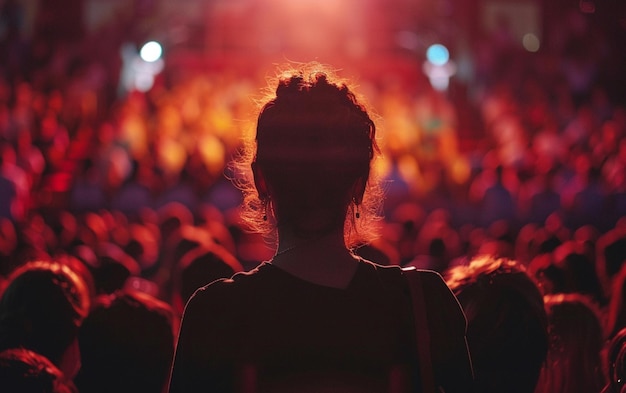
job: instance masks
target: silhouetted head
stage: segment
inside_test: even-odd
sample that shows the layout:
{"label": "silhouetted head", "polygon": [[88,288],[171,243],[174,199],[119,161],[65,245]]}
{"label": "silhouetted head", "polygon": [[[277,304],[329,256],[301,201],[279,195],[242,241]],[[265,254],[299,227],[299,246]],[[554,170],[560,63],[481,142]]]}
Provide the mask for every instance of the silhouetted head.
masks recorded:
{"label": "silhouetted head", "polygon": [[83,280],[67,266],[56,262],[36,261],[20,267],[10,275],[9,282],[0,299],[0,349],[23,347],[32,350],[45,356],[62,369],[63,356],[77,337],[78,328],[89,311],[90,299],[87,287]]}
{"label": "silhouetted head", "polygon": [[[255,143],[251,147],[244,162],[252,168],[256,190],[247,187],[244,216],[253,227],[269,234],[277,227],[287,227],[300,237],[314,237],[344,227],[348,244],[357,243],[356,237],[366,235],[367,222],[376,215],[381,198],[365,191],[372,189],[375,184],[370,179],[371,162],[378,150],[375,138],[376,127],[365,108],[346,84],[336,79],[330,70],[318,64],[307,64],[299,69],[283,73],[279,78],[274,94],[263,106],[258,118]],[[360,218],[355,219],[356,210]]]}
{"label": "silhouetted head", "polygon": [[184,305],[197,289],[221,278],[229,278],[234,274],[244,270],[240,262],[229,252],[223,247],[217,244],[207,244],[196,247],[185,254],[176,268],[176,295],[180,297],[180,305]]}
{"label": "silhouetted head", "polygon": [[550,347],[545,366],[541,374],[537,391],[541,393],[568,392],[587,392],[600,391],[604,385],[601,364],[601,352],[604,340],[599,307],[587,296],[576,293],[546,295],[545,302],[549,325]]}
{"label": "silhouetted head", "polygon": [[140,272],[140,268],[137,262],[118,245],[110,242],[101,243],[97,252],[97,257],[96,266],[92,267],[97,293],[112,293],[119,289],[123,288],[129,278],[134,276],[138,276]]}
{"label": "silhouetted head", "polygon": [[76,388],[52,362],[42,355],[23,348],[15,348],[0,352],[0,383],[3,392],[12,393],[76,393]]}
{"label": "silhouetted head", "polygon": [[472,260],[468,266],[456,266],[445,273],[447,283],[456,295],[465,313],[468,322],[467,339],[472,358],[477,384],[479,392],[504,392],[533,393],[548,348],[547,321],[542,295],[535,283],[526,272],[523,266],[516,261],[485,256],[481,256]]}
{"label": "silhouetted head", "polygon": [[161,393],[166,382],[174,349],[173,312],[170,306],[149,295],[135,291],[125,290],[108,295],[101,295],[96,301],[93,309],[82,325],[79,334],[79,341],[82,363],[81,369],[75,380],[80,393],[130,392]]}

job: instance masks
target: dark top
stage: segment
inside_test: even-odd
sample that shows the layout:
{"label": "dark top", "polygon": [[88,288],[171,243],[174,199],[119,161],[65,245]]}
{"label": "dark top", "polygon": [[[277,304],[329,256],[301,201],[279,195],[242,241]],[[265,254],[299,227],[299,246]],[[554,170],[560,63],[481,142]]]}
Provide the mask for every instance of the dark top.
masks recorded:
{"label": "dark top", "polygon": [[[351,391],[359,392],[420,391],[413,318],[409,290],[399,267],[386,267],[362,261],[346,290],[314,284],[296,277],[269,263],[264,263],[251,272],[237,274],[230,279],[219,280],[199,289],[187,304],[182,323],[172,373],[170,392],[305,391]],[[464,335],[466,326],[465,318],[456,299],[437,273],[425,271],[422,278],[426,299],[432,345],[433,368],[437,371],[437,379],[447,393],[469,391],[471,368]],[[417,387],[403,389],[389,388],[390,384]]]}

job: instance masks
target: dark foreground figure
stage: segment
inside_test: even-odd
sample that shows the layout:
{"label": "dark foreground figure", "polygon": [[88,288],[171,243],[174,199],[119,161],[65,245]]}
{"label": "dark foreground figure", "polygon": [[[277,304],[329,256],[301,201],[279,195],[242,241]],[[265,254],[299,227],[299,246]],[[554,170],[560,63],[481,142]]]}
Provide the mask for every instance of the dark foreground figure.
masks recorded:
{"label": "dark foreground figure", "polygon": [[[352,250],[372,237],[382,197],[379,186],[370,172],[372,161],[378,152],[374,124],[364,107],[344,83],[331,81],[331,74],[314,63],[280,76],[275,93],[262,108],[258,120],[255,139],[239,163],[237,184],[244,190],[244,216],[253,228],[275,240],[277,247],[275,256],[251,272],[237,274],[232,279],[220,280],[200,289],[189,301],[184,314],[172,372],[170,392],[331,392],[398,392],[421,391],[422,381],[419,371],[411,297],[407,281],[399,268],[382,266],[356,257]],[[466,321],[458,302],[439,274],[424,271],[421,275],[431,339],[432,367],[435,380],[447,393],[471,391],[473,376],[465,338]]]}

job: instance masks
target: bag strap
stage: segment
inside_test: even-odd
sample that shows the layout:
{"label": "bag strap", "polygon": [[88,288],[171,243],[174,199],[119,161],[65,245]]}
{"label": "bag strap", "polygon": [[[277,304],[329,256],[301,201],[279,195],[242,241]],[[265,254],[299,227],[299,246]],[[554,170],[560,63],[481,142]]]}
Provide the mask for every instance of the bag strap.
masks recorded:
{"label": "bag strap", "polygon": [[414,268],[403,268],[403,273],[407,279],[411,294],[416,332],[416,342],[422,388],[423,393],[436,393],[434,375],[432,365],[430,336],[421,276],[420,272]]}

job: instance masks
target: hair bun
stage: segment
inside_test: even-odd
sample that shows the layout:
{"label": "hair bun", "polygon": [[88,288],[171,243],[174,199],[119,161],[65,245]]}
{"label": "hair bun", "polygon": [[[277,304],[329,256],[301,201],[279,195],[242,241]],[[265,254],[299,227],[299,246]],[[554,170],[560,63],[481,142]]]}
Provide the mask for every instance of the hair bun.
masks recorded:
{"label": "hair bun", "polygon": [[276,92],[276,98],[279,99],[286,96],[292,96],[298,93],[301,89],[304,83],[303,79],[301,75],[293,75],[289,76],[285,75],[280,80],[277,87]]}

